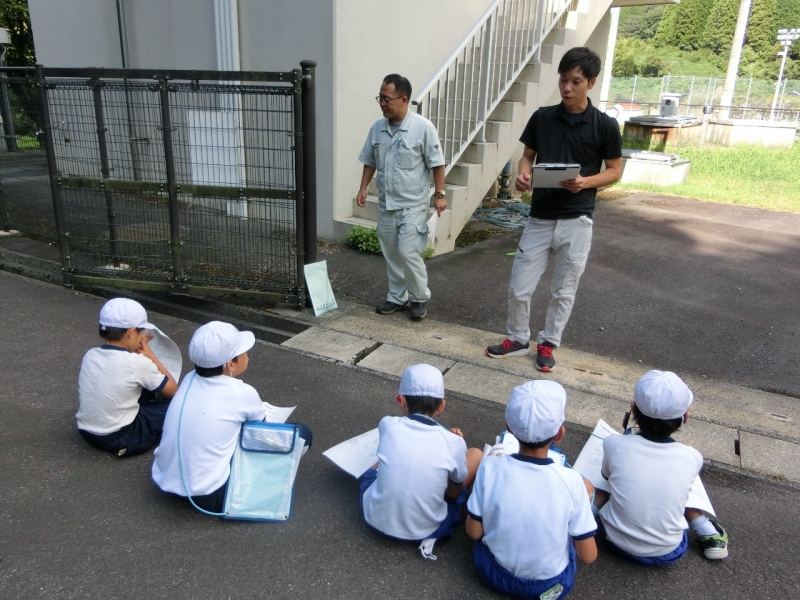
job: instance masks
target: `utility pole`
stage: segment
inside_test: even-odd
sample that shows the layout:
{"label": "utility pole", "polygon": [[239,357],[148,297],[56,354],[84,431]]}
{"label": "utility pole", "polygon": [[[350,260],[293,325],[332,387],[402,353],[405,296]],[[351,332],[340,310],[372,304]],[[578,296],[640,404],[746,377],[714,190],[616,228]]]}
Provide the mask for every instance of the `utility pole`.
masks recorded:
{"label": "utility pole", "polygon": [[722,95],[720,103],[721,105],[720,118],[728,118],[734,92],[745,34],[752,0],[740,0],[740,7],[733,39],[729,61]]}

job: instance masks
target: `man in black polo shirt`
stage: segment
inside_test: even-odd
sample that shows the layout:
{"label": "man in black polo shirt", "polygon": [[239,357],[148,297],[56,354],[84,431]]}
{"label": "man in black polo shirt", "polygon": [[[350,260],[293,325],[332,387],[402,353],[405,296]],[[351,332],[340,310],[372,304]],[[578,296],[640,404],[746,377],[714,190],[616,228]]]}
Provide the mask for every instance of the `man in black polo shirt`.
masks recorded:
{"label": "man in black polo shirt", "polygon": [[[538,109],[531,117],[520,139],[526,148],[519,164],[516,188],[520,191],[530,191],[533,163],[577,163],[581,165],[580,173],[575,179],[558,182],[559,188],[537,188],[533,193],[529,220],[525,226],[513,264],[508,293],[507,339],[500,345],[486,347],[486,355],[493,358],[528,355],[530,351],[530,299],[552,255],[553,261],[551,292],[544,329],[538,333],[536,369],[549,373],[556,366],[552,351],[560,345],[563,330],[571,312],[580,277],[584,270],[591,243],[596,188],[617,182],[621,175],[621,138],[617,122],[593,107],[587,93],[594,86],[601,67],[599,55],[587,48],[577,46],[564,55],[558,66],[561,104]],[[606,171],[599,172],[604,162]]]}

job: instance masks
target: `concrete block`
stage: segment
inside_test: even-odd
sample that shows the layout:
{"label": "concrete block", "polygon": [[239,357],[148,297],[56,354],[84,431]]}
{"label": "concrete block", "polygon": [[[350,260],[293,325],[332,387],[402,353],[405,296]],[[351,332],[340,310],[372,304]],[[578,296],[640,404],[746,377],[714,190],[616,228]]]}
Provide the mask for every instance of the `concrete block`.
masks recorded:
{"label": "concrete block", "polygon": [[800,482],[800,445],[790,442],[742,431],[740,435],[740,444],[741,464],[742,468],[783,478],[796,482]]}
{"label": "concrete block", "polygon": [[358,365],[379,372],[401,377],[406,368],[414,364],[427,363],[437,368],[443,372],[452,368],[456,364],[453,360],[439,357],[409,349],[390,345],[382,345],[359,362]]}
{"label": "concrete block", "polygon": [[739,436],[738,430],[713,423],[692,418],[672,437],[680,442],[693,447],[699,451],[705,459],[737,467],[741,466],[740,456],[735,453],[735,443]]}
{"label": "concrete block", "polygon": [[445,374],[445,389],[502,404],[506,404],[513,388],[526,382],[526,378],[507,374],[463,363],[457,363]]}
{"label": "concrete block", "polygon": [[282,343],[282,346],[298,349],[316,355],[336,360],[348,364],[355,364],[358,358],[369,349],[375,346],[376,342],[370,339],[319,327],[313,327]]}
{"label": "concrete block", "polygon": [[661,186],[670,186],[682,183],[688,174],[690,167],[690,161],[686,159],[679,160],[671,164],[663,164],[650,161],[631,158],[632,159],[623,159],[623,170],[621,183],[643,183]]}
{"label": "concrete block", "polygon": [[378,196],[367,196],[365,207],[359,207],[356,202],[356,197],[353,198],[353,215],[354,217],[371,221],[377,221],[377,216]]}

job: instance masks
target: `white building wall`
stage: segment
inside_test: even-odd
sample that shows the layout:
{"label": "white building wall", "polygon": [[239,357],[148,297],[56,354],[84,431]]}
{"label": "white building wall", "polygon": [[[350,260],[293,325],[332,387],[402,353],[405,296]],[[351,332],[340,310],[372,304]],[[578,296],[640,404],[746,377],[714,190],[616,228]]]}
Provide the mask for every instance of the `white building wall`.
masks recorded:
{"label": "white building wall", "polygon": [[239,6],[240,57],[242,70],[268,71],[300,69],[300,61],[307,59],[317,61],[316,97],[317,185],[318,235],[333,238],[334,183],[336,179],[334,141],[334,47],[333,43],[334,21],[333,0],[294,0],[290,3],[273,0],[238,0]]}
{"label": "white building wall", "polygon": [[[401,3],[382,0],[336,0],[334,6],[334,58],[335,90],[333,123],[335,131],[333,198],[335,219],[351,216],[353,199],[357,193],[363,167],[357,160],[370,126],[382,115],[374,98],[378,95],[383,76],[397,72],[410,80],[415,95],[427,83],[490,4],[489,0],[405,0]],[[333,234],[342,235],[337,229]]]}
{"label": "white building wall", "polygon": [[97,67],[118,68],[122,67],[115,0],[29,0],[29,6],[32,29],[34,33],[37,62],[49,67]]}

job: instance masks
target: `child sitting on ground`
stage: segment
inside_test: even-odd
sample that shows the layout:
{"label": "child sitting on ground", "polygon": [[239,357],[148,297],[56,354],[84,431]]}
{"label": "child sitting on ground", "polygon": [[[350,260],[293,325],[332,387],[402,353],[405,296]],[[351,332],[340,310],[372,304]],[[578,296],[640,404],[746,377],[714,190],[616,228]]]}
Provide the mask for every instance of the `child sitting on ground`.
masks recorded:
{"label": "child sitting on ground", "polygon": [[493,590],[517,598],[540,598],[550,600],[565,597],[573,588],[576,569],[576,555],[586,564],[593,562],[597,555],[595,540],[596,527],[584,481],[579,473],[548,458],[548,450],[552,442],[560,442],[565,435],[564,420],[566,393],[562,386],[552,381],[538,380],[519,385],[512,391],[505,413],[506,428],[519,440],[520,453],[487,458],[481,463],[468,504],[467,533],[475,541],[474,564],[480,578]]}
{"label": "child sitting on ground", "polygon": [[482,457],[481,451],[475,448],[467,450],[461,430],[455,428],[448,430],[433,419],[445,410],[443,375],[439,370],[428,364],[419,364],[407,368],[402,376],[396,401],[400,404],[404,417],[386,416],[379,423],[380,440],[377,452],[378,463],[361,477],[361,502],[366,522],[384,534],[402,540],[419,541],[422,555],[435,561],[432,551],[436,540],[449,537],[457,526],[466,497],[466,489],[471,485]]}
{"label": "child sitting on ground", "polygon": [[172,376],[153,353],[147,343],[153,337],[144,330],[155,328],[148,323],[146,311],[139,303],[129,299],[117,298],[107,302],[100,312],[99,333],[105,344],[87,351],[82,361],[79,379],[79,409],[76,415],[78,429],[82,437],[91,445],[122,457],[136,455],[148,450],[159,441],[169,401],[177,389],[177,384]]}
{"label": "child sitting on ground", "polygon": [[[189,357],[196,369],[184,378],[166,415],[163,438],[155,453],[155,459],[152,468],[152,479],[163,491],[187,498],[187,491],[196,506],[213,513],[221,513],[224,505],[225,492],[230,474],[230,463],[239,439],[242,423],[249,420],[264,421],[266,417],[265,408],[257,391],[251,386],[235,378],[247,370],[249,363],[248,351],[256,344],[253,332],[238,331],[233,325],[216,320],[200,327],[194,334],[189,346]],[[312,444],[312,434],[309,426],[295,423],[306,449]],[[178,455],[178,439],[180,427],[181,455]]]}
{"label": "child sitting on ground", "polygon": [[686,384],[674,373],[651,370],[639,379],[635,387],[631,413],[639,429],[638,435],[612,435],[604,439],[602,473],[609,483],[610,494],[597,489],[595,500],[601,525],[610,544],[622,556],[637,563],[650,566],[666,566],[674,563],[686,552],[688,545],[687,523],[700,538],[706,559],[721,559],[727,557],[727,534],[723,528],[711,521],[698,510],[686,507],[692,485],[703,465],[703,457],[693,448],[674,441],[670,436],[688,420],[693,395]]}

